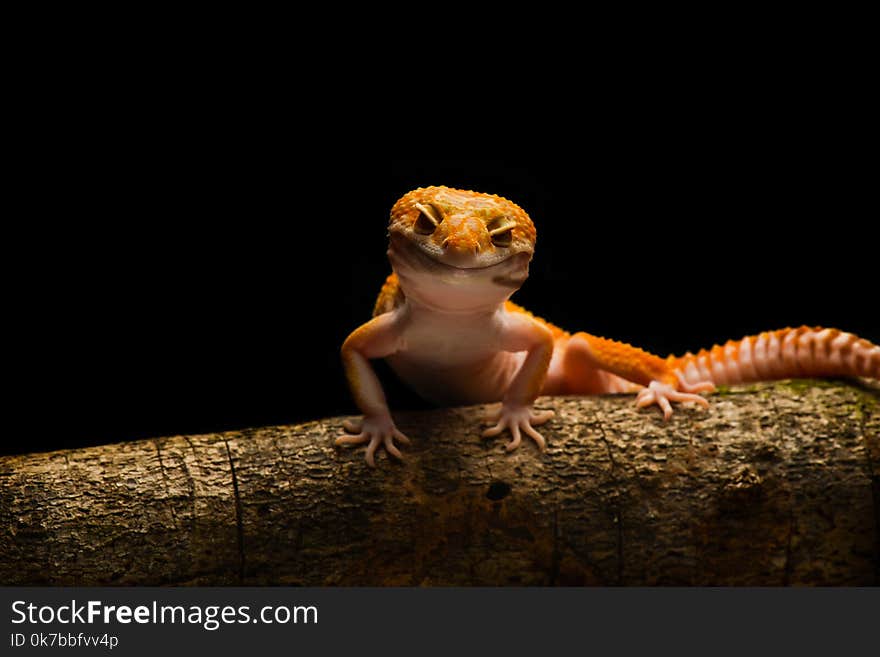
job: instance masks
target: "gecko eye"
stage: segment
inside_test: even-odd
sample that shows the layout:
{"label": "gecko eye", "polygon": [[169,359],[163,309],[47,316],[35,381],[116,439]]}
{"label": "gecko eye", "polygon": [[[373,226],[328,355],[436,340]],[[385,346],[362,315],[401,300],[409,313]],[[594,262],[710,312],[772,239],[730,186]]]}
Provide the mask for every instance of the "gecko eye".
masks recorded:
{"label": "gecko eye", "polygon": [[489,221],[486,227],[494,245],[498,247],[509,247],[512,242],[512,230],[516,225],[514,221],[508,217],[497,217]]}
{"label": "gecko eye", "polygon": [[413,228],[416,233],[424,235],[428,235],[432,234],[443,220],[442,214],[433,205],[427,204],[416,203],[415,207],[419,210],[419,214],[414,224]]}

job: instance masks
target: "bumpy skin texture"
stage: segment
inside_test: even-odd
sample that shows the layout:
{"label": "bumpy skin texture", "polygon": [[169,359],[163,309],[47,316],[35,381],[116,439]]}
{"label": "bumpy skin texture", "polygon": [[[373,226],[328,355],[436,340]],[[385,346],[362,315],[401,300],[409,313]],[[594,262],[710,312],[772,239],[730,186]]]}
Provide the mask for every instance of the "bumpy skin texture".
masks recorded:
{"label": "bumpy skin texture", "polygon": [[547,421],[553,413],[532,409],[538,395],[637,392],[636,406],[658,405],[667,420],[673,413],[671,402],[694,402],[708,408],[708,401],[697,393],[713,391],[714,385],[802,376],[862,376],[880,379],[880,347],[852,334],[833,329],[802,327],[764,333],[681,357],[661,358],[632,346],[581,332],[570,334],[508,300],[528,277],[528,264],[535,250],[536,227],[523,209],[502,197],[443,187],[427,187],[408,192],[391,208],[389,258],[394,270],[381,289],[371,320],[354,331],[342,345],[342,358],[353,395],[365,418],[344,427],[352,434],[339,437],[336,444],[367,444],[366,459],[371,466],[380,445],[397,458],[403,457],[395,442],[410,442],[395,426],[380,384],[368,360],[385,357],[398,375],[426,399],[441,405],[502,402],[484,437],[510,432],[509,450],[517,448],[524,433],[543,449],[546,441],[534,427]]}

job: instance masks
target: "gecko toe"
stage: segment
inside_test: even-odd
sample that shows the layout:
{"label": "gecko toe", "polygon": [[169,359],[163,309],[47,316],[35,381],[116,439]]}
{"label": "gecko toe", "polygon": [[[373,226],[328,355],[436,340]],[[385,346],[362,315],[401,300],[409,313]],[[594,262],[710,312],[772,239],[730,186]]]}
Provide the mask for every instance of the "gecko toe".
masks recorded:
{"label": "gecko toe", "polygon": [[400,460],[403,460],[403,455],[398,448],[394,445],[393,440],[391,436],[386,436],[383,442],[385,448],[387,452],[395,457]]}
{"label": "gecko toe", "polygon": [[555,416],[555,411],[551,410],[533,410],[531,418],[531,424],[538,425],[543,424]]}
{"label": "gecko toe", "polygon": [[342,424],[345,430],[350,433],[360,433],[362,429],[363,423],[362,421],[358,421],[344,420]]}
{"label": "gecko toe", "polygon": [[521,435],[519,426],[517,424],[513,424],[510,426],[510,430],[513,437],[513,440],[506,445],[506,451],[512,451],[518,448],[521,443]]}
{"label": "gecko toe", "polygon": [[671,404],[665,396],[659,395],[656,400],[659,405],[663,411],[664,421],[668,421],[673,414],[673,410]]}
{"label": "gecko toe", "polygon": [[365,461],[372,467],[376,467],[375,458],[375,452],[380,442],[378,436],[374,436],[371,440],[366,450]]}
{"label": "gecko toe", "polygon": [[344,435],[340,436],[335,439],[335,446],[351,444],[353,445],[362,444],[369,440],[369,436],[365,434],[361,433],[362,434],[351,436],[353,435]]}
{"label": "gecko toe", "polygon": [[656,400],[654,393],[646,389],[641,392],[638,396],[636,400],[636,406],[639,408],[644,408],[653,404]]}
{"label": "gecko toe", "polygon": [[402,443],[406,445],[411,445],[412,441],[404,434],[400,430],[394,429],[393,437],[400,441]]}
{"label": "gecko toe", "polygon": [[484,430],[481,434],[483,438],[490,438],[501,434],[505,428],[503,423],[499,422],[494,426]]}
{"label": "gecko toe", "polygon": [[546,451],[546,441],[541,434],[537,431],[529,424],[525,424],[522,428],[525,433],[534,440],[538,447],[542,452]]}

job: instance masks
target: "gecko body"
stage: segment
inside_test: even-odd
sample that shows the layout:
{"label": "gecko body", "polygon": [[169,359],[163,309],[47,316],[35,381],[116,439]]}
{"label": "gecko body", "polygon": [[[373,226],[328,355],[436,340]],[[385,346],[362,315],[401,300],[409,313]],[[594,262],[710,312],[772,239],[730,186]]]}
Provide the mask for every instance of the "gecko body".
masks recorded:
{"label": "gecko body", "polygon": [[535,428],[548,420],[553,413],[532,408],[538,395],[570,395],[634,392],[638,408],[658,404],[667,420],[672,414],[672,402],[693,402],[708,408],[708,401],[698,393],[713,391],[714,385],[802,376],[862,376],[880,379],[880,347],[852,334],[834,329],[803,327],[762,333],[681,357],[662,358],[626,344],[580,332],[572,334],[532,314],[508,299],[528,278],[528,267],[535,250],[536,230],[528,214],[516,204],[498,196],[443,187],[415,189],[396,202],[391,211],[388,256],[393,269],[377,299],[372,320],[356,329],[344,342],[341,353],[349,385],[364,419],[344,425],[349,434],[337,438],[337,444],[367,444],[366,459],[371,466],[379,446],[398,458],[403,456],[394,442],[410,442],[395,426],[380,383],[369,361],[384,357],[402,380],[428,401],[441,405],[502,402],[483,435],[490,438],[508,430],[513,436],[506,449],[516,449],[525,433],[543,450],[547,442]]}

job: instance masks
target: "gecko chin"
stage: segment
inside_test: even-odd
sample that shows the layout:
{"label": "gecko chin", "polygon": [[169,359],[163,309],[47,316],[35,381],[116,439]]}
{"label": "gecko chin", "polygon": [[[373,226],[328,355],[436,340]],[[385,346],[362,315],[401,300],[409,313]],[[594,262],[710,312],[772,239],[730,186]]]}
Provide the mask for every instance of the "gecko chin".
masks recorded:
{"label": "gecko chin", "polygon": [[466,312],[490,309],[505,301],[521,286],[528,276],[528,267],[531,255],[525,251],[500,259],[494,258],[481,267],[478,257],[473,260],[473,266],[459,266],[443,262],[403,236],[392,234],[388,254],[389,259],[407,298],[430,307],[451,311]]}

